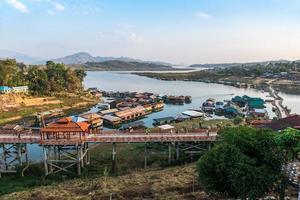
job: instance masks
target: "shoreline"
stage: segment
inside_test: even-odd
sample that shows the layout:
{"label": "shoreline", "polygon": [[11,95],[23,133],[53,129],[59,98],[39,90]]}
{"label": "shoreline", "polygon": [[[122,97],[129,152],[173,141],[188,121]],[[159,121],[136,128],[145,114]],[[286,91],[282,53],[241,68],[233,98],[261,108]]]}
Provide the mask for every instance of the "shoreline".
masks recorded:
{"label": "shoreline", "polygon": [[218,80],[219,81],[211,80],[209,81],[205,80],[197,79],[199,80],[185,79],[165,79],[155,76],[150,76],[146,74],[140,73],[131,73],[138,76],[142,76],[159,80],[166,81],[186,81],[199,82],[211,84],[218,84],[230,86],[240,88],[252,88],[259,91],[260,90],[267,87],[269,95],[274,98],[274,102],[272,102],[272,105],[276,107],[275,115],[276,113],[276,115],[279,119],[287,117],[290,115],[290,111],[287,106],[284,106],[283,103],[284,99],[280,96],[279,97],[279,92],[273,88],[272,83],[276,81],[276,79],[273,79],[263,83],[255,85],[256,84],[251,84],[243,82],[238,82],[232,81],[232,82],[228,80],[228,81],[227,85],[226,83],[227,82]]}

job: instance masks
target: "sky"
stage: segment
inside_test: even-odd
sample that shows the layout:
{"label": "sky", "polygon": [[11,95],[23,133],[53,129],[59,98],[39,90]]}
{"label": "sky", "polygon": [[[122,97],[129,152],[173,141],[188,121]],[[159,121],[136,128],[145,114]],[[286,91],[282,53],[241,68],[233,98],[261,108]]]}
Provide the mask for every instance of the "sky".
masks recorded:
{"label": "sky", "polygon": [[15,51],[41,58],[55,58],[78,52],[88,52],[95,56],[124,56],[146,60],[171,62],[178,64],[244,62],[285,59],[292,60],[300,59],[300,0],[0,0],[0,49]]}

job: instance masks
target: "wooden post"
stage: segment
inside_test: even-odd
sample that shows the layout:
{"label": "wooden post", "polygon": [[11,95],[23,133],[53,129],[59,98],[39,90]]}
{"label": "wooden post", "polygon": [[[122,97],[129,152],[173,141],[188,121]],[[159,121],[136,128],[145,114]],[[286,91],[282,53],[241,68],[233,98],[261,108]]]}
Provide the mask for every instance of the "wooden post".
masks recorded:
{"label": "wooden post", "polygon": [[208,142],[208,150],[211,150],[212,143],[210,142]]}
{"label": "wooden post", "polygon": [[112,172],[115,172],[116,170],[116,143],[112,143]]}
{"label": "wooden post", "polygon": [[84,167],[84,157],[83,156],[84,154],[83,149],[84,151],[84,146],[82,145],[80,145],[80,156],[81,166]]}
{"label": "wooden post", "polygon": [[169,143],[168,144],[168,163],[171,164],[172,160],[172,148],[171,144],[172,146],[171,142]]}
{"label": "wooden post", "polygon": [[21,144],[16,144],[17,152],[17,158],[19,163],[18,163],[20,167],[22,164],[22,158],[21,147],[22,149]]}
{"label": "wooden post", "polygon": [[180,143],[178,141],[176,144],[176,158],[177,162],[179,160],[180,148],[179,150],[180,146],[179,148]]}
{"label": "wooden post", "polygon": [[81,174],[81,159],[80,161],[81,156],[79,148],[81,147],[76,146],[77,152],[77,173],[79,177]]}
{"label": "wooden post", "polygon": [[45,145],[44,147],[43,145],[44,160],[44,164],[45,174],[47,176],[49,172],[48,171],[47,155],[47,154]]}
{"label": "wooden post", "polygon": [[147,161],[148,153],[147,148],[147,144],[145,141],[144,148],[144,167],[146,170],[147,166]]}
{"label": "wooden post", "polygon": [[50,162],[49,168],[49,172],[52,173],[53,173],[53,169],[52,162],[55,149],[54,144],[51,148],[51,146],[49,146],[48,159],[49,164]]}

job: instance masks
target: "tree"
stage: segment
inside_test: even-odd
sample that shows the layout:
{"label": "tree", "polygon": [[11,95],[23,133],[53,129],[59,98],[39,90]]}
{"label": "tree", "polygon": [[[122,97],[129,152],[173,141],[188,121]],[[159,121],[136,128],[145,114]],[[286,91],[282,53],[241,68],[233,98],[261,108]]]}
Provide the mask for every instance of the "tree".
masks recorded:
{"label": "tree", "polygon": [[243,122],[243,118],[240,116],[236,116],[233,121],[235,125],[237,125]]}
{"label": "tree", "polygon": [[300,152],[300,132],[297,130],[292,128],[288,128],[282,132],[277,135],[276,135],[275,139],[280,150],[282,160],[283,164],[283,169],[278,186],[279,193],[280,195],[280,199],[283,200],[285,196],[285,189],[287,188],[288,180],[286,168],[287,164],[297,158]]}
{"label": "tree", "polygon": [[17,71],[16,62],[16,60],[12,59],[8,59],[4,60],[0,60],[0,85],[2,85],[11,86],[14,75]]}
{"label": "tree", "polygon": [[255,199],[264,196],[272,187],[280,175],[281,169],[281,160],[279,154],[279,149],[274,138],[274,133],[268,130],[258,130],[247,127],[238,127],[234,128],[230,127],[223,130],[221,134],[222,140],[216,147],[202,156],[197,163],[197,168],[199,176],[199,180],[203,185],[206,191],[210,193],[218,193],[232,198]]}
{"label": "tree", "polygon": [[86,77],[87,73],[82,69],[75,69],[76,76],[80,79],[81,82],[83,82],[85,77]]}
{"label": "tree", "polygon": [[46,73],[45,70],[42,69],[36,66],[35,66],[33,67],[32,67],[28,70],[27,79],[29,83],[29,88],[33,94],[38,95],[42,94],[46,94],[49,92],[48,85],[48,78]]}

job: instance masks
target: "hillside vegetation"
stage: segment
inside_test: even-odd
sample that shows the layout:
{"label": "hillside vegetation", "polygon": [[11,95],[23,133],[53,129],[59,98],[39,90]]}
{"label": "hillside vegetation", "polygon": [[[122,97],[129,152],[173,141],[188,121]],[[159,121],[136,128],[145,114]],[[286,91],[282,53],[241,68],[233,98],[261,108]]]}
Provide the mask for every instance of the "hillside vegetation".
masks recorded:
{"label": "hillside vegetation", "polygon": [[110,60],[112,61],[96,62],[88,62],[84,64],[78,65],[72,65],[72,67],[86,69],[84,70],[93,71],[160,71],[173,70],[177,70],[171,66],[157,63],[140,62],[132,61],[129,62],[117,60]]}
{"label": "hillside vegetation", "polygon": [[84,200],[97,199],[109,199],[111,195],[113,199],[168,199],[172,200],[181,199],[214,199],[201,190],[201,188],[197,183],[197,176],[195,170],[194,165],[187,165],[189,166],[168,168],[163,170],[157,170],[143,171],[117,177],[106,177],[104,176],[100,178],[81,180],[79,179],[55,185],[36,188],[31,191],[25,191],[11,194],[2,197],[3,200],[11,200],[15,199],[22,200],[29,200],[54,199],[58,200],[67,199],[80,199]]}

